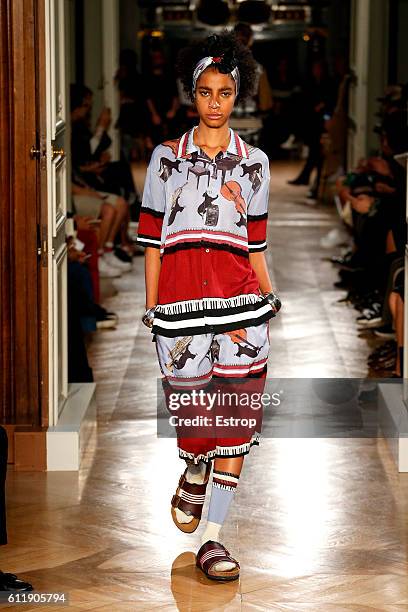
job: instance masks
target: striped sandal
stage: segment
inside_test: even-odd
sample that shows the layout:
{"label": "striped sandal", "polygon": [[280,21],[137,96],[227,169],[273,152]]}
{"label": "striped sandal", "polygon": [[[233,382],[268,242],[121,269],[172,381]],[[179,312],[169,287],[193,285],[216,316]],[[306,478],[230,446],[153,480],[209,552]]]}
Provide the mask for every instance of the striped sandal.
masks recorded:
{"label": "striped sandal", "polygon": [[[209,579],[220,581],[231,581],[239,578],[240,566],[238,562],[234,559],[223,545],[218,542],[209,540],[202,545],[197,554],[196,559],[196,566],[202,570]],[[236,565],[233,569],[225,571],[217,571],[213,569],[216,564],[224,561],[231,562]]]}
{"label": "striped sandal", "polygon": [[[211,462],[209,462],[206,468],[204,484],[189,483],[186,479],[187,468],[180,478],[176,492],[171,501],[171,512],[173,521],[180,530],[186,533],[191,533],[195,531],[200,523],[203,505],[204,506],[206,490],[211,470]],[[175,510],[177,508],[188,515],[194,517],[189,523],[180,523],[177,518]]]}

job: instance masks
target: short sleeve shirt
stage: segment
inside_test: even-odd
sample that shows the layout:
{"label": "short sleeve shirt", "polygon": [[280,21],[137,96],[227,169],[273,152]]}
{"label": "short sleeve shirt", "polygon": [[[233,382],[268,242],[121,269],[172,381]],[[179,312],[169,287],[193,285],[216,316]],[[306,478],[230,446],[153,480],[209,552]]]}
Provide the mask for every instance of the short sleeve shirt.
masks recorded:
{"label": "short sleeve shirt", "polygon": [[144,246],[160,249],[161,265],[158,290],[158,302],[155,311],[152,333],[170,337],[229,331],[260,324],[273,316],[273,308],[261,294],[257,277],[249,261],[249,253],[264,251],[267,247],[266,235],[268,211],[270,175],[268,158],[260,149],[246,144],[234,130],[230,129],[230,141],[226,150],[219,152],[213,160],[193,142],[194,127],[178,139],[162,143],[154,149],[147,172],[139,221],[137,242]]}

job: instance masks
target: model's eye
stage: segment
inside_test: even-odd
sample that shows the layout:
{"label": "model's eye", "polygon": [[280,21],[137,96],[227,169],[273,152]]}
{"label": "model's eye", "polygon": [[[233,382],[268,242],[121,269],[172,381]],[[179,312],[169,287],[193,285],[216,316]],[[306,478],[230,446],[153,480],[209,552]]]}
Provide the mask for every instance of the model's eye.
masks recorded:
{"label": "model's eye", "polygon": [[231,96],[231,92],[222,92],[222,96],[226,97],[230,97]]}
{"label": "model's eye", "polygon": [[205,91],[200,91],[200,93],[203,97],[207,97],[209,94],[209,92]]}

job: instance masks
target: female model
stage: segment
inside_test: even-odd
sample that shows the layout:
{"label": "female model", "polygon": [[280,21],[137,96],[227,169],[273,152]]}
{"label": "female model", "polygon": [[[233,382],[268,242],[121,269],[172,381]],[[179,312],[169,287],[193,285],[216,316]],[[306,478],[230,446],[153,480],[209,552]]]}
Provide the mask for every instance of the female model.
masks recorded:
{"label": "female model", "polygon": [[[200,118],[199,124],[177,139],[165,142],[155,148],[148,168],[139,223],[138,242],[145,247],[146,313],[142,320],[152,329],[167,400],[171,389],[204,389],[216,379],[218,390],[232,380],[247,380],[264,384],[269,348],[269,320],[280,308],[279,298],[273,294],[265,258],[269,187],[269,160],[262,151],[245,143],[228,125],[235,101],[250,96],[257,69],[250,51],[237,42],[234,35],[224,32],[181,51],[178,64],[182,82],[195,104]],[[259,439],[259,419],[256,426],[245,432],[242,427],[228,437],[177,432],[179,454],[188,464],[171,502],[173,522],[184,532],[193,533],[199,524],[212,462],[214,466],[208,519],[197,556],[197,566],[210,578],[217,580],[233,580],[239,577],[239,564],[219,541],[219,535],[239,480],[244,457]]]}

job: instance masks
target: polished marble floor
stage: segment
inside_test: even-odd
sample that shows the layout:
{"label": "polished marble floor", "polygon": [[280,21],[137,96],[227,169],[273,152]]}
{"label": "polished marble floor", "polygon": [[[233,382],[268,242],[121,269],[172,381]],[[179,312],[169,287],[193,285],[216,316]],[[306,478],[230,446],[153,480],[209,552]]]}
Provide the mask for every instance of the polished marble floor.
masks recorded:
{"label": "polished marble floor", "polygon": [[[171,520],[168,504],[183,466],[175,451],[175,440],[157,439],[155,414],[156,378],[160,375],[151,338],[139,320],[143,312],[143,257],[135,260],[134,271],[114,282],[120,291],[104,304],[119,313],[120,323],[116,330],[99,332],[92,341],[90,356],[97,384],[98,426],[79,473],[7,473],[9,545],[1,549],[1,568],[27,578],[41,591],[68,593],[71,609],[113,612],[147,610],[179,610],[183,612],[280,610],[290,612],[408,610],[407,546],[408,475],[398,474],[383,439],[321,438],[264,439],[248,456],[224,533],[224,542],[241,563],[241,580],[231,584],[210,583],[193,565],[201,530],[189,536],[177,531]],[[268,376],[272,378],[365,377],[365,359],[370,349],[366,338],[357,336],[354,309],[336,302],[344,293],[333,288],[334,271],[318,241],[337,221],[333,210],[327,206],[312,208],[302,202],[306,189],[286,187],[286,179],[295,175],[296,167],[277,162],[272,168],[272,180],[268,256],[275,286],[284,303],[280,316],[271,322],[271,347]],[[49,610],[57,607],[21,606],[27,610]]]}

